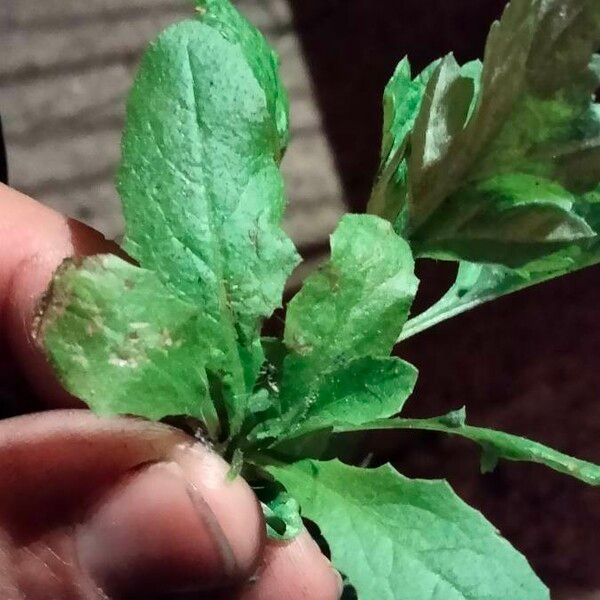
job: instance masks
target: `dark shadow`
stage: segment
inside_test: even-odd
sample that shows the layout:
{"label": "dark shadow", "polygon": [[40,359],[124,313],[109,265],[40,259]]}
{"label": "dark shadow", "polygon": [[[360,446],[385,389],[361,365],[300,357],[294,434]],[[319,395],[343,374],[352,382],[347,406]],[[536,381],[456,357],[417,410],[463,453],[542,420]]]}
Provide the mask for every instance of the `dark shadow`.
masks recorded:
{"label": "dark shadow", "polygon": [[363,212],[376,167],[380,142],[382,90],[402,56],[408,55],[415,72],[452,50],[460,62],[481,56],[486,34],[490,24],[500,13],[505,3],[501,0],[403,0],[290,0],[302,45],[310,70],[327,134],[332,145],[349,206],[353,210]]}
{"label": "dark shadow", "polygon": [[[600,303],[600,269],[596,268],[531,289],[472,311],[401,345],[398,352],[420,368],[420,379],[406,414],[429,417],[467,404],[470,422],[526,435],[592,461],[600,462],[600,368],[600,322],[597,317]],[[505,2],[499,0],[290,0],[327,134],[334,152],[349,210],[363,213],[377,163],[380,140],[382,91],[399,59],[408,54],[415,72],[452,49],[460,62],[482,57],[485,36],[493,19],[498,17]],[[600,552],[600,504],[597,490],[533,465],[503,464],[493,475],[478,476],[477,449],[466,444],[432,435],[406,434],[401,437],[376,434],[380,460],[391,460],[408,476],[447,477],[462,496],[483,511],[517,547],[529,557],[536,570],[555,592],[571,587],[600,588],[600,575],[596,558]],[[428,261],[419,266],[423,282],[417,311],[433,301],[450,281],[453,269]]]}

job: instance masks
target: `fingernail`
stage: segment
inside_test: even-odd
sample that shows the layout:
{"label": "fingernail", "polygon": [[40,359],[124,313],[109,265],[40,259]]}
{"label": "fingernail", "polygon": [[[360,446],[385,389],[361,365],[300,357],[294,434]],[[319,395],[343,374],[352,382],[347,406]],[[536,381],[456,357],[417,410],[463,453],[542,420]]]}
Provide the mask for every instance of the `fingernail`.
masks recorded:
{"label": "fingernail", "polygon": [[266,540],[266,531],[260,506],[253,491],[244,479],[239,475],[232,480],[229,476],[230,466],[216,453],[207,451],[202,444],[176,446],[172,452],[171,457],[182,469],[188,482],[207,503],[220,526],[222,532],[229,543],[229,547],[239,578],[249,577],[255,570]]}
{"label": "fingernail", "polygon": [[337,570],[332,567],[335,576],[337,580],[338,592],[338,596],[341,600],[344,590],[344,583],[341,575]]}
{"label": "fingernail", "polygon": [[211,589],[226,581],[237,569],[235,555],[218,519],[199,486],[189,480],[184,468],[173,461],[154,464],[132,474],[103,498],[76,532],[76,545],[78,558],[82,571],[90,577],[94,584],[108,594],[139,594],[144,592],[161,593]]}

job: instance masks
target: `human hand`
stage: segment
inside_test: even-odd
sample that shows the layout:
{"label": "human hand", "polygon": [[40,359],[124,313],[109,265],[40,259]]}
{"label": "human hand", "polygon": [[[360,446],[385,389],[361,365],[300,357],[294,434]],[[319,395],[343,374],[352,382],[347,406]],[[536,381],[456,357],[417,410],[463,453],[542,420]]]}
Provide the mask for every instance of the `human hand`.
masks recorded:
{"label": "human hand", "polygon": [[[20,407],[36,407],[37,413],[0,420],[0,597],[4,600],[113,600],[129,598],[212,598],[248,600],[334,600],[340,596],[340,578],[306,531],[290,543],[265,542],[265,526],[254,493],[241,477],[227,481],[228,464],[210,450],[169,426],[128,418],[99,418],[86,411],[60,387],[30,334],[35,308],[55,269],[65,257],[117,251],[116,247],[85,225],[65,218],[25,196],[0,184],[0,383],[6,389],[8,379]],[[31,391],[29,396],[17,382],[21,377]]]}

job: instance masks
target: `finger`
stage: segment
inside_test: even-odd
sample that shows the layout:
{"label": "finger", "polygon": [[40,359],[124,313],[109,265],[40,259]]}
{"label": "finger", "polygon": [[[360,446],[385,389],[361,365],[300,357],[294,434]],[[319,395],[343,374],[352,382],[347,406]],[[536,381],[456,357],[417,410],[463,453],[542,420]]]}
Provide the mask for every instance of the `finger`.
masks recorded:
{"label": "finger", "polygon": [[317,544],[305,530],[298,537],[287,543],[271,541],[267,543],[261,566],[252,583],[247,584],[237,600],[339,600],[342,592],[342,581],[340,576],[321,552]]}
{"label": "finger", "polygon": [[37,599],[58,598],[100,600],[135,597],[146,598],[151,594],[217,589],[243,580],[253,573],[263,546],[264,528],[260,508],[250,487],[239,477],[229,481],[228,466],[219,456],[178,431],[163,425],[125,418],[101,419],[84,410],[46,412],[0,421],[0,489],[11,491],[0,495],[0,597]]}
{"label": "finger", "polygon": [[32,323],[37,303],[47,287],[55,269],[66,257],[99,253],[114,252],[118,248],[97,232],[79,222],[66,218],[59,214],[12,189],[0,184],[0,306],[2,310],[0,317],[0,332],[3,342],[8,344],[10,352],[40,398],[51,406],[72,406],[76,403],[57,383],[49,366],[31,337]]}

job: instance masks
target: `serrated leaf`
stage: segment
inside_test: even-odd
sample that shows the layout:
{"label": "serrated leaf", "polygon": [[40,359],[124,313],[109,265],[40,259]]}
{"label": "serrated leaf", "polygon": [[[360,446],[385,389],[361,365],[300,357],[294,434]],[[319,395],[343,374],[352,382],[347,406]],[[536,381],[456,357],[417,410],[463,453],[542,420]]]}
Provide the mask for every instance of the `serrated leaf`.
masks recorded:
{"label": "serrated leaf", "polygon": [[[446,155],[456,136],[464,128],[473,99],[475,89],[472,78],[462,75],[461,70],[452,53],[441,61],[428,82],[411,137],[411,153],[409,163],[409,174],[420,174],[440,162]],[[408,206],[411,214],[420,209],[420,206]],[[411,180],[411,188],[417,184]]]}
{"label": "serrated leaf", "polygon": [[282,178],[278,167],[287,139],[287,99],[278,77],[276,58],[262,37],[226,0],[198,1],[197,19],[183,22],[167,29],[146,51],[129,99],[118,187],[123,203],[126,222],[125,249],[145,268],[154,269],[167,287],[194,304],[210,318],[205,340],[215,348],[209,368],[225,375],[232,431],[238,429],[245,413],[243,395],[250,392],[262,358],[258,337],[259,320],[279,305],[285,280],[297,262],[295,248],[279,226],[285,203]]}
{"label": "serrated leaf", "polygon": [[512,461],[523,461],[541,464],[561,473],[568,475],[594,486],[600,486],[600,467],[590,462],[577,459],[552,449],[544,445],[522,437],[490,429],[470,426],[464,423],[464,412],[455,411],[443,417],[428,419],[388,419],[368,424],[364,423],[359,426],[339,424],[334,428],[334,432],[398,429],[415,429],[441,432],[466,438],[480,445],[483,451],[482,462],[482,472],[491,471],[500,458]]}
{"label": "serrated leaf", "polygon": [[438,66],[440,61],[435,61],[427,67],[417,76],[413,79],[411,75],[411,68],[407,56],[398,64],[384,91],[383,102],[384,117],[380,169],[385,166],[401,148],[413,126],[421,105],[425,89],[430,78]]}
{"label": "serrated leaf", "polygon": [[[410,138],[411,153],[403,197],[398,200],[397,209],[408,204],[409,214],[394,222],[397,229],[411,239],[416,254],[453,259],[459,258],[518,265],[565,247],[573,241],[595,235],[572,208],[551,206],[558,187],[562,196],[580,195],[596,187],[600,179],[600,113],[591,96],[599,81],[600,71],[594,52],[600,44],[600,5],[593,0],[514,0],[507,6],[501,21],[492,27],[488,38],[480,83],[476,65],[464,72],[450,61],[443,76],[441,65],[430,81]],[[530,188],[528,201],[521,193],[518,208],[506,209],[508,188],[499,199],[490,196],[486,183],[499,176],[522,177],[529,176],[553,184]],[[449,90],[471,76],[478,99],[463,127],[459,123],[465,108],[465,97]],[[388,207],[385,212],[375,211],[389,218],[394,213]],[[496,230],[489,224],[502,222],[502,227]],[[515,237],[525,241],[515,245]]]}
{"label": "serrated leaf", "polygon": [[216,411],[209,394],[207,377],[204,367],[210,352],[203,335],[205,320],[196,307],[178,298],[163,285],[155,273],[142,269],[111,255],[84,258],[80,265],[67,261],[55,275],[44,312],[37,325],[37,337],[44,344],[51,362],[61,380],[69,391],[83,400],[98,414],[134,414],[152,419],[173,415],[189,415],[201,419],[211,434],[216,436],[219,426]]}
{"label": "serrated leaf", "polygon": [[[468,95],[472,100],[467,104],[463,104],[465,117],[471,114],[474,108],[478,92],[481,61],[472,61],[459,68],[451,54],[442,60],[434,61],[412,80],[408,59],[404,58],[398,65],[384,92],[384,121],[382,141],[381,161],[367,208],[367,212],[381,216],[391,221],[399,232],[404,231],[406,218],[408,183],[408,165],[414,145],[418,146],[426,140],[413,140],[410,134],[422,109],[424,98],[426,103],[432,104],[437,85],[448,88],[447,92],[453,97],[457,96],[464,101]],[[439,140],[439,131],[434,131],[430,137]],[[448,124],[457,117],[454,113],[448,116]],[[438,94],[446,94],[438,90]]]}
{"label": "serrated leaf", "polygon": [[370,470],[347,466],[338,461],[324,462],[305,460],[291,465],[266,467],[267,471],[285,486],[299,501],[303,516],[317,523],[330,548],[333,564],[347,576],[361,600],[487,600],[548,600],[549,592],[532,571],[526,560],[476,511],[462,502],[445,482],[437,481],[411,480],[401,475],[389,465]]}
{"label": "serrated leaf", "polygon": [[547,154],[536,160],[536,154],[552,145],[555,149],[588,134],[578,130],[578,121],[588,117],[597,78],[589,67],[593,53],[600,39],[600,9],[594,0],[514,0],[507,6],[501,21],[492,27],[486,46],[479,103],[465,129],[456,136],[453,146],[440,161],[431,164],[431,168],[414,174],[411,208],[415,217],[412,224],[413,230],[419,227],[443,201],[462,187],[465,181],[476,181],[499,173],[522,172],[549,178],[555,174],[555,164]]}

